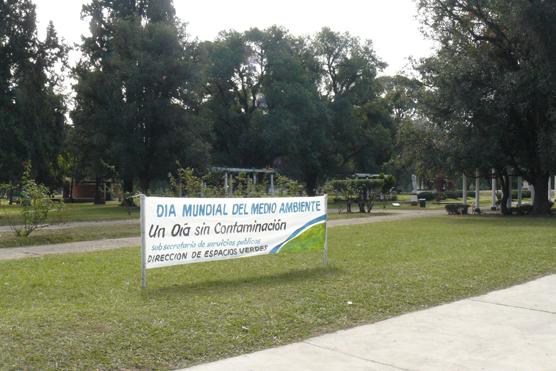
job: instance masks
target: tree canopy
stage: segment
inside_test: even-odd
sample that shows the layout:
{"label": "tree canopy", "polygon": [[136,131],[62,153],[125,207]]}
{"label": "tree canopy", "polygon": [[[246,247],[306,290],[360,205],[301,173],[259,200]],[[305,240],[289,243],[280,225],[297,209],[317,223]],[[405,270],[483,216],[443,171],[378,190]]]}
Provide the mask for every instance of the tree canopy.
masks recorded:
{"label": "tree canopy", "polygon": [[556,40],[553,36],[556,32],[556,4],[547,1],[451,0],[420,0],[421,17],[440,46],[438,52],[419,66],[424,86],[428,87],[423,97],[425,115],[444,132],[449,143],[448,149],[460,169],[470,172],[479,167],[486,176],[492,167],[501,175],[522,176],[536,188],[533,214],[548,214],[547,185],[549,175],[556,170],[556,115],[556,68]]}
{"label": "tree canopy", "polygon": [[33,164],[33,175],[41,181],[55,184],[60,180],[55,178],[56,159],[62,148],[65,136],[65,119],[66,107],[64,97],[61,92],[61,69],[66,57],[67,47],[59,41],[53,25],[49,24],[44,41],[37,36],[35,5],[29,0],[8,0],[0,3],[0,181],[13,182],[22,174],[24,161],[31,160]]}

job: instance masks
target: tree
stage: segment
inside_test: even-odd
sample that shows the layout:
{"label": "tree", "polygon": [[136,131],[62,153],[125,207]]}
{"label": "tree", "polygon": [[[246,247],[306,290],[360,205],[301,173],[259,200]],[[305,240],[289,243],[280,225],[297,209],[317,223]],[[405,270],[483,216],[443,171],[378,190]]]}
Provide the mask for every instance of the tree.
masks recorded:
{"label": "tree", "polygon": [[305,39],[293,37],[281,29],[275,27],[268,30],[264,42],[269,62],[266,68],[267,76],[263,81],[265,105],[264,114],[261,121],[264,129],[265,140],[274,165],[286,175],[305,183],[306,193],[314,195],[318,187],[333,173],[337,162],[333,151],[334,137],[325,104],[320,98],[318,90],[318,76],[316,68],[316,61]]}
{"label": "tree", "polygon": [[262,113],[264,103],[262,82],[266,74],[267,58],[260,39],[260,33],[257,29],[249,32],[241,33],[233,31],[221,32],[215,42],[207,42],[202,45],[206,55],[205,68],[206,83],[205,87],[206,101],[202,108],[202,116],[211,124],[213,137],[212,156],[214,164],[229,166],[263,167],[269,164],[269,157],[264,155],[264,147],[262,137],[262,131],[259,120]]}
{"label": "tree", "polygon": [[456,160],[462,170],[470,170],[476,167],[482,169],[484,176],[494,167],[500,175],[521,175],[535,187],[535,198],[532,214],[549,214],[547,187],[549,174],[556,170],[556,117],[554,113],[556,109],[556,40],[552,37],[556,32],[556,4],[552,1],[530,0],[507,1],[495,0],[420,0],[420,7],[423,20],[441,46],[435,56],[424,61],[420,68],[424,84],[429,87],[426,99],[427,116],[443,130],[450,134],[451,149],[458,149]]}
{"label": "tree", "polygon": [[195,116],[200,104],[197,91],[200,78],[196,68],[198,55],[196,45],[188,41],[184,25],[178,20],[171,0],[126,1],[94,0],[83,8],[83,15],[90,18],[91,36],[84,39],[81,47],[84,57],[75,70],[78,81],[76,88],[76,107],[73,113],[74,122],[80,138],[92,149],[91,154],[96,163],[95,170],[97,178],[102,175],[102,164],[114,165],[117,172],[124,179],[124,191],[131,193],[133,180],[138,178],[140,189],[146,192],[154,179],[166,179],[167,173],[175,168],[175,161],[179,160],[184,166],[205,167],[208,161],[205,131]]}
{"label": "tree", "polygon": [[326,103],[332,127],[334,149],[340,171],[347,173],[355,171],[380,171],[383,164],[390,158],[394,130],[393,123],[384,100],[379,95],[381,88],[376,78],[378,71],[387,66],[376,57],[371,40],[362,41],[348,33],[338,33],[324,27],[313,39],[312,48],[319,67],[320,74],[318,84],[322,99]]}
{"label": "tree", "polygon": [[319,97],[316,62],[305,40],[293,37],[284,29],[275,26],[266,30],[252,29],[244,33],[230,32],[221,33],[216,42],[204,44],[208,55],[207,82],[207,98],[204,108],[205,117],[212,123],[214,135],[214,158],[217,164],[250,167],[272,166],[289,176],[304,182],[308,193],[314,193],[320,181],[333,171],[334,159],[332,136],[325,106]]}
{"label": "tree", "polygon": [[29,159],[34,163],[33,174],[38,180],[51,186],[57,184],[60,179],[54,179],[53,167],[62,148],[65,134],[65,116],[66,109],[61,87],[60,67],[64,65],[68,48],[58,40],[54,26],[50,23],[47,29],[46,38],[42,41],[37,37],[35,7],[30,0],[8,0],[0,3],[0,177],[0,181],[13,182],[20,177],[22,159]]}

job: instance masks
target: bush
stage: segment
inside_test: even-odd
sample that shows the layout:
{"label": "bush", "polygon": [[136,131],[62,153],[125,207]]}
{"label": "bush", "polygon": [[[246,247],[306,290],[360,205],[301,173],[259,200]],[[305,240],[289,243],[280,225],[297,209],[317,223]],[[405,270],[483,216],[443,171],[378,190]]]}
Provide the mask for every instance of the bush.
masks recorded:
{"label": "bush", "polygon": [[446,199],[446,197],[444,193],[445,192],[436,192],[435,197],[435,199],[437,202],[442,201]]}
{"label": "bush", "polygon": [[341,196],[346,202],[347,212],[351,212],[351,204],[356,203],[358,204],[360,212],[370,212],[374,205],[374,201],[377,191],[381,190],[384,184],[384,179],[346,179],[344,180],[332,180],[326,184],[325,189],[329,192],[333,192],[337,195]]}
{"label": "bush", "polygon": [[512,213],[512,214],[521,215],[528,215],[530,214],[533,207],[532,205],[522,205],[511,209]]}
{"label": "bush", "polygon": [[462,197],[463,193],[462,191],[457,191],[458,190],[454,191],[448,191],[444,192],[444,196],[447,198],[457,199]]}
{"label": "bush", "polygon": [[[530,198],[531,196],[531,192],[528,190],[522,190],[522,198]],[[518,197],[518,191],[514,189],[513,191],[512,189],[512,199],[517,199]]]}
{"label": "bush", "polygon": [[54,209],[60,211],[63,206],[63,202],[55,203],[52,199],[51,195],[46,186],[36,183],[31,177],[31,165],[28,161],[24,166],[24,171],[21,180],[21,190],[20,194],[21,200],[21,214],[23,223],[20,227],[13,222],[10,224],[12,229],[18,237],[22,236],[26,237],[36,230],[45,227],[49,212]]}
{"label": "bush", "polygon": [[424,199],[428,201],[436,200],[435,199],[435,192],[424,191],[422,192],[418,192],[417,194],[417,198],[420,199]]}
{"label": "bush", "polygon": [[459,204],[449,204],[445,206],[445,208],[449,215],[464,215],[468,214],[469,205]]}

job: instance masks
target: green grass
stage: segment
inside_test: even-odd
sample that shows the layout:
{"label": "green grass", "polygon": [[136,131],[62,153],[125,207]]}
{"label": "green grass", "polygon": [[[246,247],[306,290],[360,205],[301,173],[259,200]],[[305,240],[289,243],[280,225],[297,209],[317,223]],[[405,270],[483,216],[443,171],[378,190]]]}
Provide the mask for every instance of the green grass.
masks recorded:
{"label": "green grass", "polygon": [[116,224],[109,225],[82,227],[76,227],[64,229],[42,230],[35,231],[29,237],[17,237],[12,231],[0,232],[0,248],[42,245],[72,242],[85,241],[114,238],[132,237],[140,235],[140,228],[138,224]]}
{"label": "green grass", "polygon": [[374,210],[370,213],[362,213],[358,212],[346,213],[344,212],[340,213],[334,212],[329,212],[327,216],[328,220],[349,219],[366,218],[378,216],[392,215],[394,213],[389,213],[386,211],[378,210]]}
{"label": "green grass", "polygon": [[[127,208],[119,206],[119,202],[109,202],[104,205],[95,205],[91,203],[78,203],[74,204],[66,203],[61,214],[53,212],[49,217],[49,222],[71,222],[88,221],[111,220],[139,219],[139,209],[128,210]],[[11,206],[5,205],[0,206],[0,225],[9,225],[11,219],[16,225],[22,222],[20,215],[21,207],[14,205]]]}
{"label": "green grass", "polygon": [[556,218],[440,217],[334,228],[329,230],[330,266],[322,267],[322,252],[292,253],[149,270],[148,290],[140,290],[139,248],[131,248],[94,253],[44,257],[0,262],[0,369],[43,369],[56,368],[79,369],[165,369],[182,367],[292,342],[327,332],[384,319],[404,313],[498,289],[556,272]]}
{"label": "green grass", "polygon": [[[45,229],[34,231],[29,237],[16,237],[12,230],[8,231],[0,232],[0,248],[30,246],[53,244],[114,238],[135,237],[140,236],[139,224],[112,224],[114,225],[91,226],[87,226],[58,229]],[[347,219],[356,218],[389,215],[388,213],[374,211],[370,214],[356,213],[328,214],[329,220]]]}

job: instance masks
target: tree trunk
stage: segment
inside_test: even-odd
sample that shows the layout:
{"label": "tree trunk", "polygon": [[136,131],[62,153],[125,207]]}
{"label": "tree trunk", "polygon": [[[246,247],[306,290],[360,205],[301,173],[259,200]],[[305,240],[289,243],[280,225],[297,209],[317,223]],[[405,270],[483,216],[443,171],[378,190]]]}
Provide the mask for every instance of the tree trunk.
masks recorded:
{"label": "tree trunk", "polygon": [[132,196],[133,188],[133,178],[131,177],[124,177],[123,180],[123,193],[122,197],[121,206],[129,207],[133,207],[135,206],[134,201],[133,199],[128,197]]}
{"label": "tree trunk", "polygon": [[139,184],[141,192],[145,194],[147,194],[149,187],[150,183],[150,179],[146,178],[140,178],[139,180]]}
{"label": "tree trunk", "polygon": [[550,215],[550,209],[548,197],[548,174],[542,174],[544,175],[537,176],[532,179],[535,191],[535,196],[532,211],[531,209],[531,214],[536,215]]}
{"label": "tree trunk", "polygon": [[318,182],[317,176],[316,176],[312,174],[308,174],[305,179],[306,181],[306,191],[309,196],[313,196],[316,194],[317,180]]}
{"label": "tree trunk", "polygon": [[500,203],[501,213],[504,215],[511,215],[511,207],[509,208],[507,207],[507,203],[510,193],[510,187],[509,176],[505,175],[502,175],[502,176],[498,178],[499,183],[501,187],[502,193],[502,197]]}
{"label": "tree trunk", "polygon": [[72,175],[71,179],[69,193],[69,197],[70,203],[73,203],[74,201],[73,194],[74,182],[74,178]]}
{"label": "tree trunk", "polygon": [[10,186],[8,190],[8,197],[10,207],[12,204],[13,206],[13,190],[14,188],[12,184],[10,182]]}
{"label": "tree trunk", "polygon": [[128,177],[124,177],[126,178],[123,178],[123,190],[124,194],[127,193],[132,193],[133,191],[133,178]]}
{"label": "tree trunk", "polygon": [[94,204],[97,205],[105,204],[105,201],[103,197],[103,193],[102,193],[100,188],[102,183],[102,181],[101,177],[97,176],[95,179],[95,187]]}

